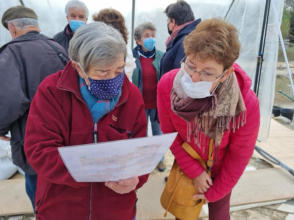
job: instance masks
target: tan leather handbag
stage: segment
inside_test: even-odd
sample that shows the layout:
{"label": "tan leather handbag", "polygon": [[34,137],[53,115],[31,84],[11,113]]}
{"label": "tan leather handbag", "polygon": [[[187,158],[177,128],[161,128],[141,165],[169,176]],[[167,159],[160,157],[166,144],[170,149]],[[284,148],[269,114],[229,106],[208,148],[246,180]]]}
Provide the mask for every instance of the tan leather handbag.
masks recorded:
{"label": "tan leather handbag", "polygon": [[[196,201],[193,197],[197,192],[192,181],[189,177],[185,175],[174,159],[174,163],[171,170],[165,187],[162,193],[161,198],[161,204],[166,211],[164,215],[166,217],[168,211],[172,214],[177,218],[183,220],[196,220],[199,216],[203,205],[205,201],[200,199]],[[184,142],[182,146],[187,153],[193,158],[199,161],[202,166],[206,169],[209,175],[211,175],[210,170],[213,164],[213,139],[211,139],[209,145],[209,151],[208,160],[206,164],[200,156],[188,143]]]}

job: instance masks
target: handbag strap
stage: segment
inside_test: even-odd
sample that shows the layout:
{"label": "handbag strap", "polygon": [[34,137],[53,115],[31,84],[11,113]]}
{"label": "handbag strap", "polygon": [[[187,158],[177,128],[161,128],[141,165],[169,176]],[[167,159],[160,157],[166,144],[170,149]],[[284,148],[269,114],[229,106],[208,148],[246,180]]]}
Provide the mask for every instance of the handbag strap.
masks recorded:
{"label": "handbag strap", "polygon": [[213,165],[213,152],[214,140],[210,138],[209,147],[208,159],[206,163],[204,161],[201,157],[191,146],[191,145],[186,142],[183,143],[182,146],[185,151],[193,158],[199,161],[203,168],[204,168],[210,173],[211,168]]}
{"label": "handbag strap", "polygon": [[49,40],[45,39],[42,40],[47,43],[55,52],[59,58],[61,62],[65,65],[66,65],[69,59],[70,58],[66,57],[68,56],[63,53],[55,46],[51,43],[50,44]]}

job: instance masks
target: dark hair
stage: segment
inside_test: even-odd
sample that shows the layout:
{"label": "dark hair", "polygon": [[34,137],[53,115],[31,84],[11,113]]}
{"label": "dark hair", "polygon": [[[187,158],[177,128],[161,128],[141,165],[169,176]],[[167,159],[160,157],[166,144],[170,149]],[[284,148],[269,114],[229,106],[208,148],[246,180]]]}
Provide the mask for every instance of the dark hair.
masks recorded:
{"label": "dark hair", "polygon": [[93,20],[96,21],[100,21],[112,26],[113,27],[119,31],[122,35],[127,45],[128,37],[128,32],[125,24],[125,20],[121,13],[118,11],[114,9],[110,8],[107,8],[100,11],[100,12],[93,15]]}
{"label": "dark hair", "polygon": [[175,3],[168,5],[164,12],[165,12],[168,18],[170,19],[174,19],[176,24],[179,25],[181,25],[187,22],[195,20],[193,12],[190,6],[186,1],[180,0]]}

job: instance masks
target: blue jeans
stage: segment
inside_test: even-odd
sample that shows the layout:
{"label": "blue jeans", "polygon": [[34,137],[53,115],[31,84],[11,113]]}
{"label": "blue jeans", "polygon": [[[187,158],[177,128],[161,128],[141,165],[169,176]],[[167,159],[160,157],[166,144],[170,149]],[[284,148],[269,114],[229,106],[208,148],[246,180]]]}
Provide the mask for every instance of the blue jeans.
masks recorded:
{"label": "blue jeans", "polygon": [[36,191],[37,179],[37,175],[29,175],[25,174],[25,186],[26,192],[31,201],[34,210],[35,212],[35,199]]}
{"label": "blue jeans", "polygon": [[160,125],[157,118],[158,117],[157,114],[157,110],[155,109],[145,109],[145,110],[147,121],[147,123],[150,118],[150,120],[152,132],[153,137],[154,135],[158,135],[162,134],[162,131],[160,129]]}
{"label": "blue jeans", "polygon": [[[158,121],[157,109],[145,109],[145,110],[147,121],[147,123],[150,118],[151,127],[152,131],[152,136],[159,135],[163,134],[162,133],[162,131],[160,129],[160,125]],[[161,163],[164,159],[164,155],[160,161]],[[148,128],[147,131],[148,133]],[[147,134],[146,135],[147,137]]]}

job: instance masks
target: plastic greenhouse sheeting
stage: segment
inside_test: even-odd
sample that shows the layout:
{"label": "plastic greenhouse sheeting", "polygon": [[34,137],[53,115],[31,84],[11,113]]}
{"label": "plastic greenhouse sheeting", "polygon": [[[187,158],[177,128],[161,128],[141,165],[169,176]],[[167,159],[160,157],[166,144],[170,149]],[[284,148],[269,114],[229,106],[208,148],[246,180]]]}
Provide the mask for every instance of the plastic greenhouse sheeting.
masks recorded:
{"label": "plastic greenhouse sheeting", "polygon": [[[241,44],[242,45],[240,57],[237,61],[248,74],[254,83],[257,61],[258,52],[262,30],[266,0],[235,0],[226,20],[236,26],[239,31]],[[259,136],[259,140],[263,140],[267,138],[269,132],[272,108],[273,104],[277,62],[278,46],[279,41],[278,36],[284,4],[284,0],[272,0],[271,2],[267,32],[264,59],[260,82],[259,95],[261,114],[261,122]],[[64,8],[67,0],[23,0],[25,5],[34,9],[39,17],[39,21],[42,32],[51,37],[56,33],[62,30],[66,23]],[[165,41],[168,37],[167,28],[167,19],[164,13],[166,6],[176,1],[166,0],[151,0],[145,1],[141,0],[137,0],[135,14],[135,26],[146,21],[150,21],[155,24],[157,31],[157,48],[165,51]],[[187,0],[194,12],[195,18],[208,19],[206,18],[219,17],[224,18],[233,0]],[[111,7],[122,12],[126,19],[126,23],[129,30],[129,39],[131,32],[132,0],[103,0],[99,1],[95,0],[84,0],[90,10],[89,23],[91,20],[92,14],[106,7]],[[0,6],[0,10],[1,14],[8,8],[20,3],[16,0],[1,1]],[[8,32],[1,25],[0,30],[0,45],[2,45],[10,39]],[[130,39],[129,41],[128,47],[130,50]]]}

